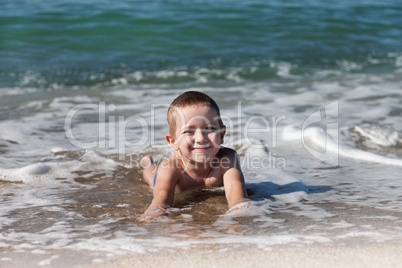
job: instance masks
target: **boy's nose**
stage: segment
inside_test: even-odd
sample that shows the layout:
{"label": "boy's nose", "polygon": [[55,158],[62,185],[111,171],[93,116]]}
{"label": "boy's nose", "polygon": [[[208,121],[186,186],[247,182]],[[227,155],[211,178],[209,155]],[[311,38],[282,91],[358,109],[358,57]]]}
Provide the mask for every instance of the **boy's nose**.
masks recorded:
{"label": "boy's nose", "polygon": [[205,137],[206,133],[201,130],[197,130],[195,133],[194,137],[194,141],[197,143],[203,142],[206,138]]}

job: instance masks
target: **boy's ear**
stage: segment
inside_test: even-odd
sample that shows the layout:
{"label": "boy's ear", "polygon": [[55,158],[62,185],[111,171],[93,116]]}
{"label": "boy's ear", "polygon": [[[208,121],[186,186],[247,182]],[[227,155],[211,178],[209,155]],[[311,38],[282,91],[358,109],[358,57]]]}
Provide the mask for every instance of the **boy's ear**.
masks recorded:
{"label": "boy's ear", "polygon": [[220,136],[221,134],[221,144],[225,143],[224,142],[224,138],[226,131],[226,127],[224,124],[221,129]]}
{"label": "boy's ear", "polygon": [[167,133],[165,137],[170,146],[176,151],[180,150],[179,149],[178,145],[176,144],[176,140],[174,136],[169,133],[168,135]]}

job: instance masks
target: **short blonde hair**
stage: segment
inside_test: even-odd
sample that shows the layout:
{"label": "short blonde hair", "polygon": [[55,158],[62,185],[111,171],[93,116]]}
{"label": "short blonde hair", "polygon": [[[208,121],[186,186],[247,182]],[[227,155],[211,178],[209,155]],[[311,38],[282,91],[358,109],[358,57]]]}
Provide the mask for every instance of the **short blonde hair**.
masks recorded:
{"label": "short blonde hair", "polygon": [[174,135],[176,125],[174,113],[180,108],[184,108],[190,106],[205,106],[209,107],[213,109],[217,112],[218,116],[219,126],[223,128],[223,123],[221,119],[220,110],[216,102],[212,98],[205,94],[201,92],[195,91],[187,91],[176,98],[171,104],[168,110],[167,115],[167,119],[169,127],[169,133]]}

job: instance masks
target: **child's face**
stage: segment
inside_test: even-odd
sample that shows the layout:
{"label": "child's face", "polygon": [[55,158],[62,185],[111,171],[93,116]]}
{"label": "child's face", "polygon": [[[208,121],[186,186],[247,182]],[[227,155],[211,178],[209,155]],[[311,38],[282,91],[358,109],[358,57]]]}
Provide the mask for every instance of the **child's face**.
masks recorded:
{"label": "child's face", "polygon": [[176,127],[174,135],[168,134],[166,138],[175,151],[180,151],[182,156],[192,161],[205,163],[214,157],[218,152],[222,143],[225,132],[225,127],[220,127],[217,111],[207,106],[189,106],[177,110],[175,113]]}

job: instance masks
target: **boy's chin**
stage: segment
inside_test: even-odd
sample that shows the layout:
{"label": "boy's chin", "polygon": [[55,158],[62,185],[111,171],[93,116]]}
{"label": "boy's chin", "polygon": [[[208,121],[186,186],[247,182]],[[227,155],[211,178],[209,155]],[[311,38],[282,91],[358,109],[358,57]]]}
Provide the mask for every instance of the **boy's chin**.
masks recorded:
{"label": "boy's chin", "polygon": [[193,163],[202,164],[206,164],[210,162],[213,157],[203,156],[198,156],[196,157],[192,157],[191,160]]}

